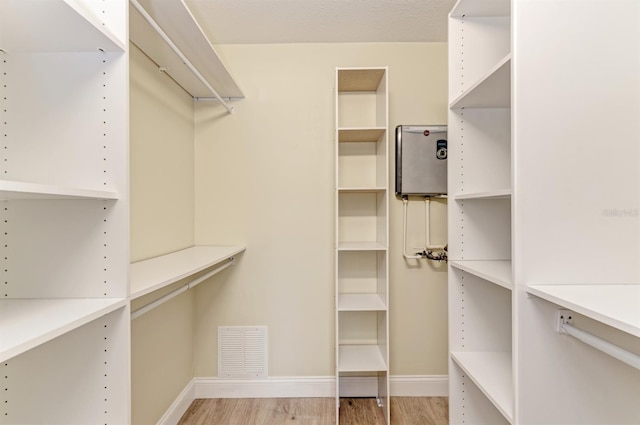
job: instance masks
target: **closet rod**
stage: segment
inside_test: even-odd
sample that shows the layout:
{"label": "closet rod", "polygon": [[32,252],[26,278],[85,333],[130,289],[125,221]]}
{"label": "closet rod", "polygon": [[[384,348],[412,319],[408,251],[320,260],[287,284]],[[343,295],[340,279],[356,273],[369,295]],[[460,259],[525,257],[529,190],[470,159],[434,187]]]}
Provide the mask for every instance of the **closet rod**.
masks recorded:
{"label": "closet rod", "polygon": [[231,257],[226,260],[227,262],[217,267],[204,275],[197,278],[152,302],[137,309],[131,313],[131,320],[135,319],[156,307],[166,302],[180,294],[192,288],[216,274],[234,264],[234,257]]}
{"label": "closet rod", "polygon": [[133,5],[138,11],[165,42],[180,58],[183,62],[191,71],[221,103],[229,113],[233,113],[234,108],[227,103],[209,83],[204,77],[186,57],[161,28],[138,2],[137,0],[129,0],[131,5]]}
{"label": "closet rod", "polygon": [[586,344],[591,346],[627,364],[637,369],[640,369],[640,356],[635,354],[585,331],[577,328],[567,323],[561,323],[559,327],[559,332],[572,336]]}

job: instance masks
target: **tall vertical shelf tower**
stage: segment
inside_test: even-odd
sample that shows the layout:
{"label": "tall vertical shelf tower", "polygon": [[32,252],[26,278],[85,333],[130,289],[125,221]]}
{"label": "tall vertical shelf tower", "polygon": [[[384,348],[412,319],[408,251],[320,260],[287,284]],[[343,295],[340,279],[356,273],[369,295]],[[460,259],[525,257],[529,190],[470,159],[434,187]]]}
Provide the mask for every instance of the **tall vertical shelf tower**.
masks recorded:
{"label": "tall vertical shelf tower", "polygon": [[[640,390],[640,370],[606,353],[628,353],[630,359],[640,359],[640,269],[637,265],[640,254],[640,145],[638,141],[640,108],[640,4],[632,0],[605,1],[459,0],[449,16],[449,195],[455,201],[449,204],[450,423],[455,424],[640,424],[637,395]],[[577,332],[567,334],[561,330],[568,316]],[[589,345],[568,335],[586,335]]]}
{"label": "tall vertical shelf tower", "polygon": [[0,360],[2,388],[0,419],[1,424],[70,423],[129,424],[130,377],[128,278],[128,67],[127,2],[117,1],[50,0],[45,2],[0,1],[2,21],[0,44],[1,157],[0,164],[1,289],[0,296]]}
{"label": "tall vertical shelf tower", "polygon": [[387,68],[337,68],[336,73],[336,190],[335,194],[336,210],[335,282],[336,298],[336,413],[338,422],[341,392],[345,379],[354,376],[376,377],[377,382],[377,399],[384,412],[387,423],[390,423],[389,401],[389,343],[388,220],[388,162],[388,103]]}

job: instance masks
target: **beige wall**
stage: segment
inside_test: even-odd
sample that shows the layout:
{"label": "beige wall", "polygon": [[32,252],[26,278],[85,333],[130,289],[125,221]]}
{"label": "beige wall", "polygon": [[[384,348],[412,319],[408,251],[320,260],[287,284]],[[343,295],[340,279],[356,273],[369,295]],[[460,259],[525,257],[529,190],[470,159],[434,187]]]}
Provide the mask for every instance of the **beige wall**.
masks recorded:
{"label": "beige wall", "polygon": [[[131,260],[136,261],[184,248],[193,244],[194,218],[194,199],[193,178],[194,148],[193,99],[159,71],[155,65],[135,47],[131,45],[130,64],[130,119],[131,229]],[[132,424],[137,425],[155,424],[193,377],[193,332],[194,326],[193,293],[187,292],[132,321]]]}
{"label": "beige wall", "polygon": [[[334,374],[333,252],[334,218],[334,74],[336,66],[389,66],[390,128],[400,124],[446,124],[446,44],[414,43],[392,44],[361,44],[271,45],[227,45],[217,47],[247,99],[235,102],[236,113],[228,116],[217,103],[199,103],[196,107],[195,183],[196,215],[195,241],[199,244],[247,244],[247,250],[236,266],[196,289],[195,376],[217,375],[217,325],[267,325],[269,329],[269,376],[325,376]],[[446,266],[420,262],[406,263],[402,257],[402,202],[392,197],[390,207],[391,375],[442,375],[447,373]],[[446,204],[440,201],[433,206],[432,243],[443,243],[446,233]],[[423,228],[422,202],[411,203],[410,246],[422,246]],[[393,170],[389,182],[393,186]]]}

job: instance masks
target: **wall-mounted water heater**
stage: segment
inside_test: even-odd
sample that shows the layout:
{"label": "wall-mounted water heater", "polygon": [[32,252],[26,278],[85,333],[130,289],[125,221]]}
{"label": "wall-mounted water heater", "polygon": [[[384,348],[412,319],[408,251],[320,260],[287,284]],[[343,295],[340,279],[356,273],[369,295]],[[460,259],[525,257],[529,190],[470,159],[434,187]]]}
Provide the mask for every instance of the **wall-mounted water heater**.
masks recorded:
{"label": "wall-mounted water heater", "polygon": [[447,126],[436,126],[400,125],[396,128],[396,184],[395,193],[402,196],[417,195],[430,196],[443,195],[447,194]]}

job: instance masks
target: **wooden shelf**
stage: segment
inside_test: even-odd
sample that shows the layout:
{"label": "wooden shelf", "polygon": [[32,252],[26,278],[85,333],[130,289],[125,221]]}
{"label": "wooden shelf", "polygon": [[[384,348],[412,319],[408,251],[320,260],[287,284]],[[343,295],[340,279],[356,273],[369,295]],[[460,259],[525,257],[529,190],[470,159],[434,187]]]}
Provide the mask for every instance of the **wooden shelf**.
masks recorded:
{"label": "wooden shelf", "polygon": [[[203,32],[190,11],[182,1],[150,0],[139,0],[140,4],[200,73],[218,93],[223,98],[244,98],[244,95],[233,79],[209,40]],[[130,6],[130,39],[138,47],[160,67],[166,69],[166,73],[194,98],[210,98],[214,97],[210,90],[201,82],[147,22],[134,6]]]}
{"label": "wooden shelf", "polygon": [[388,189],[385,187],[338,187],[338,191],[342,193],[348,193],[346,192],[357,193],[372,193],[370,192],[378,193],[382,193],[386,191]]}
{"label": "wooden shelf", "polygon": [[0,5],[0,15],[11,19],[3,19],[0,31],[0,49],[10,52],[78,52],[87,51],[91,52],[108,51],[125,52],[125,42],[113,34],[101,21],[94,12],[88,10],[79,3],[60,0],[51,0],[38,2],[37,7],[32,1],[16,0],[1,0]]}
{"label": "wooden shelf", "polygon": [[135,299],[167,286],[180,280],[211,267],[244,251],[246,246],[196,246],[165,255],[137,262],[131,264],[130,272],[131,288],[131,299]]}
{"label": "wooden shelf", "polygon": [[527,292],[538,297],[615,328],[640,338],[640,284],[576,284],[568,285],[532,285],[527,287]]}
{"label": "wooden shelf", "polygon": [[513,411],[514,405],[513,390],[512,367],[511,352],[451,352],[451,357],[455,362],[486,396],[507,420],[513,424]]}
{"label": "wooden shelf", "polygon": [[338,74],[338,85],[337,92],[374,91],[375,92],[378,88],[386,70],[382,68],[341,68]]}
{"label": "wooden shelf", "polygon": [[347,142],[367,142],[365,143],[377,142],[384,134],[387,128],[381,127],[364,127],[360,128],[338,128],[338,141],[342,143]]}
{"label": "wooden shelf", "polygon": [[453,8],[449,15],[453,17],[506,17],[510,16],[510,0],[487,0],[480,2],[476,0],[459,0]]}
{"label": "wooden shelf", "polygon": [[471,108],[508,108],[511,104],[511,54],[509,54],[498,62],[485,76],[475,83],[457,98],[451,102],[450,109]]}
{"label": "wooden shelf", "polygon": [[64,187],[58,186],[0,180],[0,200],[17,199],[105,199],[114,200],[119,198],[116,192]]}
{"label": "wooden shelf", "polygon": [[338,294],[338,311],[386,311],[387,307],[382,297],[378,294],[343,294]]}
{"label": "wooden shelf", "polygon": [[115,310],[127,305],[127,300],[123,298],[77,298],[73,299],[0,299],[0,318],[2,339],[0,337],[0,362],[7,360],[60,336]]}
{"label": "wooden shelf", "polygon": [[379,346],[375,345],[341,345],[339,348],[339,365],[338,370],[341,372],[366,372],[387,371],[387,366]]}
{"label": "wooden shelf", "polygon": [[503,260],[479,261],[450,261],[450,265],[455,268],[477,276],[485,280],[496,284],[510,290],[513,290],[512,275],[512,265],[510,260]]}
{"label": "wooden shelf", "polygon": [[488,191],[484,192],[466,193],[460,193],[453,196],[454,200],[462,200],[485,199],[509,199],[511,196],[511,189],[501,189],[503,190]]}
{"label": "wooden shelf", "polygon": [[385,251],[387,250],[386,246],[376,242],[347,242],[343,243],[340,243],[338,247],[338,251]]}

